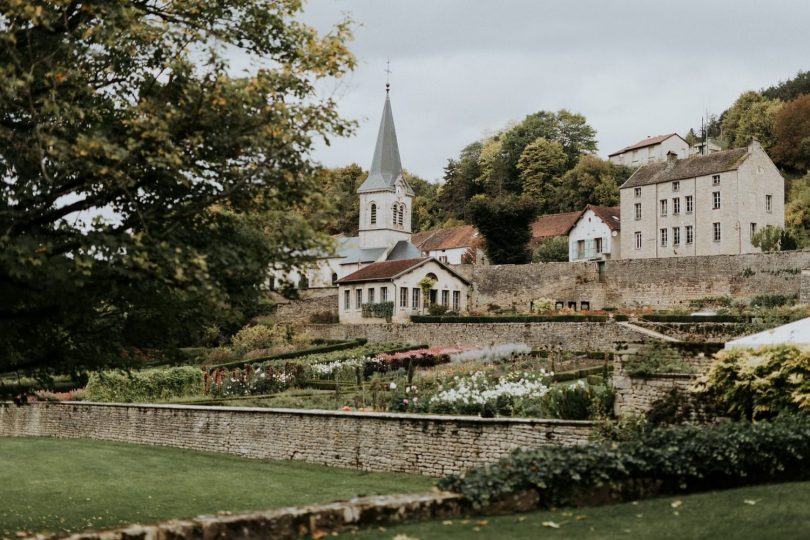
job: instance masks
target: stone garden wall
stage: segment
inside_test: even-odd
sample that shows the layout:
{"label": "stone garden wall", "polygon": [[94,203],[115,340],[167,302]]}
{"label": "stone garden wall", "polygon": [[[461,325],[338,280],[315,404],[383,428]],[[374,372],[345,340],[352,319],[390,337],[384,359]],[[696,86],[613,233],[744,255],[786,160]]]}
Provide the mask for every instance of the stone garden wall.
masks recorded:
{"label": "stone garden wall", "polygon": [[313,336],[326,339],[352,339],[365,338],[372,342],[399,342],[425,344],[432,346],[462,345],[479,346],[508,343],[524,343],[534,348],[546,350],[602,352],[615,350],[617,343],[651,341],[652,337],[634,330],[630,327],[613,322],[597,323],[563,322],[545,323],[426,323],[404,324],[399,323],[343,325],[339,324],[321,325],[306,325],[307,331]]}
{"label": "stone garden wall", "polygon": [[463,417],[427,415],[274,409],[161,405],[137,405],[63,402],[59,403],[41,403],[20,407],[7,403],[0,403],[0,436],[38,436],[97,439],[184,448],[203,451],[220,452],[261,459],[291,459],[332,466],[374,471],[394,471],[436,476],[458,473],[472,466],[495,461],[517,448],[528,448],[549,445],[573,445],[585,443],[591,432],[593,423],[584,421]]}
{"label": "stone garden wall", "polygon": [[799,299],[800,303],[805,304],[810,304],[810,269],[806,269],[802,271],[801,276],[800,295]]}
{"label": "stone garden wall", "polygon": [[312,290],[312,294],[307,294],[299,300],[295,300],[284,303],[277,304],[273,312],[273,316],[276,320],[288,323],[308,323],[312,315],[328,312],[337,316],[338,310],[338,295],[336,287],[335,289],[324,289]]}
{"label": "stone garden wall", "polygon": [[[770,294],[799,295],[802,281],[802,269],[810,268],[810,250],[737,255],[686,257],[567,263],[539,263],[523,265],[471,266],[460,270],[473,282],[470,309],[484,312],[491,306],[528,311],[531,302],[541,297],[566,303],[575,302],[579,308],[582,301],[589,302],[591,310],[605,307],[638,306],[660,308],[687,307],[690,300],[714,296],[727,296],[746,299],[756,295]],[[810,274],[805,279],[805,301],[810,302]]]}

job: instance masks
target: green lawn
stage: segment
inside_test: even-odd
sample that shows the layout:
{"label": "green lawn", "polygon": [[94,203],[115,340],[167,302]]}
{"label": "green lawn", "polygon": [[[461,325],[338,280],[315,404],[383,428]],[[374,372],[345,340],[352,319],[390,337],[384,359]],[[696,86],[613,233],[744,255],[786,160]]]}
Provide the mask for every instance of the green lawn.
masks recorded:
{"label": "green lawn", "polygon": [[234,512],[346,499],[353,496],[427,491],[434,483],[430,478],[401,474],[367,473],[287,461],[264,461],[177,449],[85,440],[62,440],[42,438],[0,438],[0,538],[13,536],[16,531],[71,531],[115,526],[136,522],[145,523],[226,511]]}
{"label": "green lawn", "polygon": [[717,540],[731,538],[735,540],[795,539],[806,538],[810,529],[810,482],[753,487],[685,496],[646,500],[635,503],[581,509],[548,511],[491,518],[432,522],[380,529],[344,533],[338,537],[353,540],[371,539],[389,540],[399,535],[400,540],[465,539],[542,539],[553,538],[569,540],[586,539],[652,539],[657,540],[708,539]]}

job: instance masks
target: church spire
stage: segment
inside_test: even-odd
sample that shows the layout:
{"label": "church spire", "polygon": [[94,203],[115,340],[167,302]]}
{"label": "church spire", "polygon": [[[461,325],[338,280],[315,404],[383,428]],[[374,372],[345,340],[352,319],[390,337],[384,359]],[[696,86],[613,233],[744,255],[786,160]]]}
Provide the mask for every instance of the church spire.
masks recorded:
{"label": "church spire", "polygon": [[386,95],[373,158],[369,176],[359,188],[357,193],[380,190],[393,190],[398,179],[402,178],[402,169],[389,94],[389,84],[386,82]]}

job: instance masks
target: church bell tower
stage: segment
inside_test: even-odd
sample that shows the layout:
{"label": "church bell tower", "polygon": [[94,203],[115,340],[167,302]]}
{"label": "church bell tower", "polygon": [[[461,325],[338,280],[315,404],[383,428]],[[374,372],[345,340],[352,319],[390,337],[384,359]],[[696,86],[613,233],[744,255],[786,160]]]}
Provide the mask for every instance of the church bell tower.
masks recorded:
{"label": "church bell tower", "polygon": [[389,96],[390,85],[386,83],[386,95],[373,158],[369,175],[358,190],[360,202],[359,241],[361,248],[389,247],[402,240],[411,241],[411,217],[414,192],[403,177],[399,151]]}

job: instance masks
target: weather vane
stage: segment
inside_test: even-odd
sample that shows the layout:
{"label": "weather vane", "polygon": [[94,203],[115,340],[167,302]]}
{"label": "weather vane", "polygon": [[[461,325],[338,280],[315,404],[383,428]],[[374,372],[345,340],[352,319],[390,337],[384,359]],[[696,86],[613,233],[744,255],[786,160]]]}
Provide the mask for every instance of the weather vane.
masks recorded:
{"label": "weather vane", "polygon": [[386,76],[386,92],[388,93],[390,89],[390,76],[391,72],[390,67],[390,58],[387,58],[386,63],[386,70],[385,68]]}

